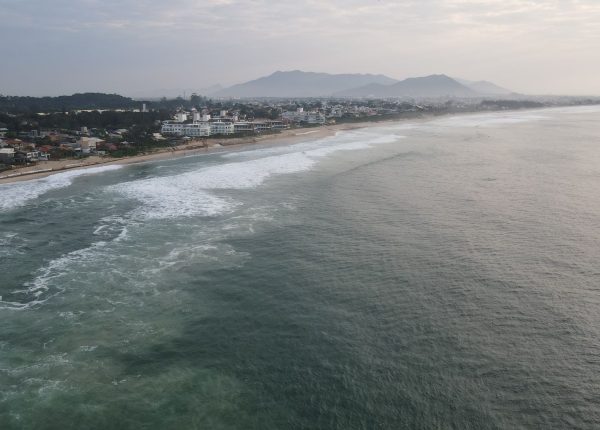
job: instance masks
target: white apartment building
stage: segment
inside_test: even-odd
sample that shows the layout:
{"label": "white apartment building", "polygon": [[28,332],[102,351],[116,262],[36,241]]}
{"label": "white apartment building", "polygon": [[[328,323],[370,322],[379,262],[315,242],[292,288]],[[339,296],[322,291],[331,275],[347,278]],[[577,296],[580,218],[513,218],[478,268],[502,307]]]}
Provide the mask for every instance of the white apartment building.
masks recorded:
{"label": "white apartment building", "polygon": [[161,130],[161,134],[181,136],[196,137],[206,137],[211,135],[211,125],[207,123],[200,122],[188,124],[181,123],[168,121],[164,121],[162,125]]}
{"label": "white apartment building", "polygon": [[264,121],[260,122],[253,122],[255,131],[259,132],[263,131],[267,131],[272,129],[272,126],[270,121]]}
{"label": "white apartment building", "polygon": [[194,122],[198,122],[200,121],[202,116],[200,112],[199,112],[195,109],[193,109],[192,112],[192,121]]}
{"label": "white apartment building", "polygon": [[310,124],[325,124],[326,120],[325,116],[319,112],[304,112],[303,108],[299,108],[295,111],[287,111],[282,113],[282,119],[293,122],[304,122]]}
{"label": "white apartment building", "polygon": [[244,121],[240,121],[238,122],[234,122],[234,129],[235,133],[249,133],[254,132],[254,125],[252,122]]}
{"label": "white apartment building", "polygon": [[227,135],[234,134],[235,130],[234,123],[230,122],[215,121],[210,123],[210,134],[213,135],[219,134],[223,135]]}
{"label": "white apartment building", "polygon": [[187,113],[183,112],[178,112],[175,116],[175,121],[181,123],[185,122],[187,119]]}
{"label": "white apartment building", "polygon": [[229,135],[237,133],[249,133],[266,131],[274,129],[284,129],[290,127],[281,121],[240,121],[234,122],[228,121],[214,120],[212,121],[202,121],[190,123],[182,123],[175,121],[163,121],[161,129],[161,134],[168,135],[194,137],[207,137],[213,135]]}

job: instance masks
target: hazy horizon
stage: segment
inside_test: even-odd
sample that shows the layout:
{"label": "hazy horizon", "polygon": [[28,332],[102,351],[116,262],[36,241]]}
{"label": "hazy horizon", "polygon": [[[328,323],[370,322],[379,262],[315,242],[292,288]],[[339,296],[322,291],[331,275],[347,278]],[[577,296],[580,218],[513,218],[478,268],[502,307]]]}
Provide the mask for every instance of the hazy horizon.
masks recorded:
{"label": "hazy horizon", "polygon": [[0,0],[1,38],[11,41],[0,46],[0,54],[4,60],[0,93],[10,95],[52,96],[92,91],[138,96],[164,89],[201,89],[217,84],[227,86],[269,75],[278,70],[299,70],[330,73],[361,73],[384,74],[395,79],[440,74],[471,80],[487,80],[517,92],[529,94],[600,95],[600,55],[600,4],[589,0],[508,0],[434,0],[394,2],[340,1],[283,2],[224,0],[177,0],[167,3],[151,0],[146,2],[85,0],[81,1]]}

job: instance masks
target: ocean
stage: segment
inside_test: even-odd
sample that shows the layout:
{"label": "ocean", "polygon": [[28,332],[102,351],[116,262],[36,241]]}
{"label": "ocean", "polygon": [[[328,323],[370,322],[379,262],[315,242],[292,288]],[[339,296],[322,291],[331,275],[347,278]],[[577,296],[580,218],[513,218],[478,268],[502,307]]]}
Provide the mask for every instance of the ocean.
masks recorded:
{"label": "ocean", "polygon": [[431,120],[380,124],[290,145],[263,145],[141,164],[69,171],[41,179],[0,186],[0,429],[600,429],[600,107],[577,107],[443,117]]}

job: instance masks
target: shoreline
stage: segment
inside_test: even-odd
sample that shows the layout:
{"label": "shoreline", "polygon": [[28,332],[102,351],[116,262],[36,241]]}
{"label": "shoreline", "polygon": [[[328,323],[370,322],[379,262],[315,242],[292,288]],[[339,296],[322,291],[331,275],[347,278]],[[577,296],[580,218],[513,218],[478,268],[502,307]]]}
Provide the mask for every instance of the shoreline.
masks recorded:
{"label": "shoreline", "polygon": [[284,130],[281,133],[228,138],[217,138],[202,142],[197,140],[174,147],[166,147],[160,148],[150,153],[119,158],[92,156],[78,162],[72,159],[42,162],[41,164],[21,169],[27,171],[0,174],[0,185],[41,179],[70,170],[82,170],[94,167],[110,165],[129,165],[178,158],[191,155],[203,153],[209,154],[247,147],[257,144],[283,144],[287,145],[310,140],[316,140],[334,135],[338,131],[361,129],[380,126],[392,123],[419,122],[426,122],[441,117],[465,116],[495,113],[528,112],[537,112],[550,109],[574,107],[577,106],[560,106],[556,107],[546,107],[531,109],[520,109],[496,111],[454,113],[446,115],[427,115],[410,118],[399,118],[328,125],[312,128],[299,128]]}
{"label": "shoreline", "polygon": [[360,129],[394,122],[413,121],[421,121],[427,118],[412,118],[410,119],[400,119],[337,124],[309,129],[301,128],[285,130],[277,134],[257,135],[249,137],[219,138],[209,140],[204,143],[196,140],[176,147],[164,147],[150,153],[119,158],[114,158],[95,156],[91,156],[78,162],[72,159],[42,162],[35,166],[23,168],[23,172],[11,171],[0,175],[0,185],[39,179],[67,171],[76,170],[82,170],[94,167],[113,165],[127,165],[178,158],[195,154],[206,153],[215,153],[230,149],[238,149],[257,144],[293,144],[308,140],[316,140],[334,135],[337,131]]}

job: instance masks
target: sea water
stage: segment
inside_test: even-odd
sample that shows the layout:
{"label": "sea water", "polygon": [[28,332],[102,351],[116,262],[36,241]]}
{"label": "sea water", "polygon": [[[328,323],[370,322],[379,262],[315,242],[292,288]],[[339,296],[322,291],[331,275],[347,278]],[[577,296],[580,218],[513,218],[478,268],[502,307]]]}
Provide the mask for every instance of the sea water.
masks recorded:
{"label": "sea water", "polygon": [[600,422],[600,107],[582,107],[444,117],[427,121],[387,123],[290,145],[265,145],[143,164],[71,171],[36,180],[0,186],[0,429],[507,429],[597,429]]}

